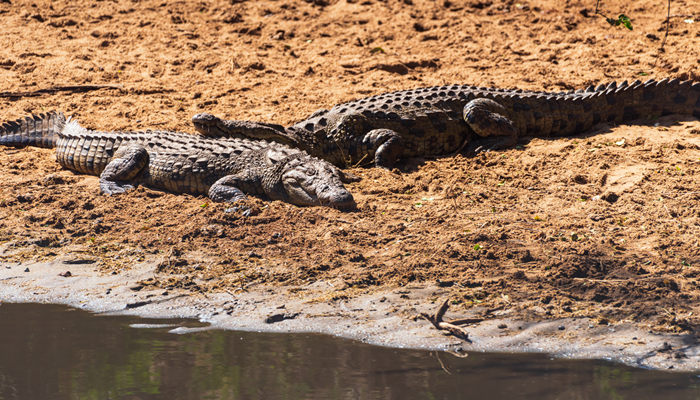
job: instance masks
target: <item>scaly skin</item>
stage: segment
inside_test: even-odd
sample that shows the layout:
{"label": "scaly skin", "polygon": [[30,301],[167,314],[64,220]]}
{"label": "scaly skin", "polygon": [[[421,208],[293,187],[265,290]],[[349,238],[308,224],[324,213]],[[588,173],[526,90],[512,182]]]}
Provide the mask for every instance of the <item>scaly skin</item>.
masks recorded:
{"label": "scaly skin", "polygon": [[124,132],[99,132],[85,129],[59,112],[51,112],[3,124],[0,128],[0,145],[19,147],[30,146],[56,148],[56,158],[62,166],[77,172],[100,176],[100,190],[106,194],[121,193],[139,184],[172,192],[208,195],[214,201],[231,202],[246,198],[244,193],[254,194],[303,206],[320,205],[349,209],[354,207],[354,200],[341,181],[348,180],[342,172],[327,162],[310,156],[301,150],[276,143],[243,139],[224,139],[218,140],[182,133],[162,131]]}
{"label": "scaly skin", "polygon": [[213,137],[262,137],[295,146],[341,167],[371,164],[389,168],[400,158],[440,156],[457,152],[469,145],[477,150],[498,148],[515,145],[519,137],[542,137],[574,135],[582,133],[601,122],[618,123],[634,120],[647,120],[669,114],[685,114],[700,117],[700,82],[668,80],[601,85],[583,90],[555,93],[487,88],[459,85],[425,88],[387,93],[337,105],[329,110],[320,110],[305,120],[286,128],[276,125],[243,121],[226,121],[206,113],[193,116],[196,130]]}

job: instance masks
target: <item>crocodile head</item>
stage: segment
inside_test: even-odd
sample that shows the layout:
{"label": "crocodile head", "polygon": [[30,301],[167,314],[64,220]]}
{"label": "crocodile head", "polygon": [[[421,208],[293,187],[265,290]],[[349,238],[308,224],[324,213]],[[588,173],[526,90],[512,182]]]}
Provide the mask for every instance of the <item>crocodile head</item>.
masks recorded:
{"label": "crocodile head", "polygon": [[284,127],[280,125],[260,122],[233,120],[225,120],[208,113],[202,113],[192,116],[192,122],[196,130],[201,134],[208,137],[217,138],[242,138],[256,140],[265,140],[294,146],[298,143],[298,138],[294,137],[287,132]]}
{"label": "crocodile head", "polygon": [[352,195],[344,186],[343,182],[350,182],[351,180],[337,168],[328,162],[300,153],[281,160],[264,179],[264,186],[268,196],[273,199],[282,200],[296,205],[307,206],[322,205],[344,210],[354,209],[356,205]]}

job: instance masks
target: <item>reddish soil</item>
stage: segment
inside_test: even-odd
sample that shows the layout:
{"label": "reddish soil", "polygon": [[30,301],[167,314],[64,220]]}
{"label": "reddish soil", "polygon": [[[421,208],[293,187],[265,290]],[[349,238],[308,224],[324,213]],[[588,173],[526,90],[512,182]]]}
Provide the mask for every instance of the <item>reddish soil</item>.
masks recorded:
{"label": "reddish soil", "polygon": [[[256,214],[247,219],[201,197],[165,193],[142,188],[121,197],[100,196],[96,179],[60,169],[50,149],[0,149],[0,261],[52,259],[70,250],[95,259],[102,270],[117,273],[142,259],[162,260],[148,284],[203,292],[234,291],[259,282],[300,288],[312,281],[329,282],[328,302],[412,282],[436,283],[450,289],[455,309],[475,307],[516,310],[527,319],[586,316],[605,322],[631,321],[661,331],[698,333],[700,322],[700,121],[677,116],[622,126],[601,125],[584,136],[522,142],[518,148],[467,157],[462,155],[404,162],[398,170],[352,169],[363,180],[349,185],[358,203],[358,211],[346,213],[321,207],[304,208],[253,198],[249,202]],[[289,124],[336,103],[386,91],[450,83],[543,90],[573,89],[604,81],[675,77],[699,80],[700,17],[695,0],[674,0],[669,34],[663,52],[665,1],[603,1],[604,13],[630,15],[635,30],[613,27],[594,13],[595,1],[430,1],[412,0],[219,1],[65,2],[0,0],[0,82],[0,120],[11,120],[27,114],[58,109],[76,117],[85,126],[99,130],[157,128],[192,132],[190,116],[205,110],[224,117]],[[117,89],[10,97],[7,92],[27,92],[67,85],[118,85]]]}

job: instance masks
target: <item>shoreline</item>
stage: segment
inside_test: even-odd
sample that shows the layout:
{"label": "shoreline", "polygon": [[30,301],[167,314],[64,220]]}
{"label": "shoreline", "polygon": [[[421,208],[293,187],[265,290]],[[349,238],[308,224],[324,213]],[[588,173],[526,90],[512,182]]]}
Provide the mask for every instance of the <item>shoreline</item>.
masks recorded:
{"label": "shoreline", "polygon": [[[289,287],[254,286],[241,293],[194,293],[181,289],[169,290],[137,285],[140,281],[152,276],[157,263],[152,261],[135,264],[131,269],[115,274],[101,273],[91,264],[68,264],[60,260],[45,263],[0,263],[0,302],[62,304],[101,314],[134,315],[145,318],[193,318],[211,325],[205,329],[219,329],[294,333],[309,332],[332,335],[380,346],[459,352],[539,352],[558,357],[580,359],[605,359],[636,367],[680,371],[700,371],[700,346],[692,335],[656,334],[628,323],[599,325],[589,318],[569,318],[535,321],[526,321],[509,311],[493,312],[494,318],[466,326],[472,344],[436,330],[428,321],[410,318],[421,312],[432,314],[437,309],[442,289],[432,285],[410,285],[398,288],[384,289],[343,300],[318,301],[313,299],[314,295],[322,296],[328,281],[318,281],[304,288],[305,296],[295,295]],[[448,315],[455,318],[472,318],[479,310],[469,310],[469,315]],[[176,333],[187,333],[189,329],[181,329]],[[68,269],[71,276],[62,276]]]}

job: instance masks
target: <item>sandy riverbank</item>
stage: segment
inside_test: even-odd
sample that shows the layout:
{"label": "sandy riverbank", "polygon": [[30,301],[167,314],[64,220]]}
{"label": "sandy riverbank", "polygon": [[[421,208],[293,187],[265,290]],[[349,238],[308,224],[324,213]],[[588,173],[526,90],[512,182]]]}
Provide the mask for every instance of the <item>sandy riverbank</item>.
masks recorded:
{"label": "sandy riverbank", "polygon": [[70,265],[64,261],[3,265],[0,271],[0,300],[8,302],[31,302],[64,304],[98,313],[127,314],[150,318],[193,318],[212,324],[210,328],[259,331],[324,333],[384,346],[436,349],[465,354],[474,351],[501,352],[545,352],[557,357],[609,359],[634,366],[685,371],[700,370],[700,347],[690,335],[654,334],[627,323],[601,325],[590,318],[567,318],[535,322],[519,320],[516,313],[475,309],[466,315],[447,312],[448,316],[457,318],[489,316],[484,322],[466,325],[471,343],[440,333],[425,320],[411,318],[421,312],[433,314],[440,303],[434,301],[446,292],[432,285],[414,285],[355,296],[351,299],[326,301],[309,299],[327,297],[326,284],[306,286],[307,294],[304,299],[284,288],[254,286],[237,293],[194,294],[184,290],[164,290],[144,287],[138,283],[152,276],[156,263],[142,263],[123,274],[103,274],[88,264],[74,264],[75,259],[68,258]]}

